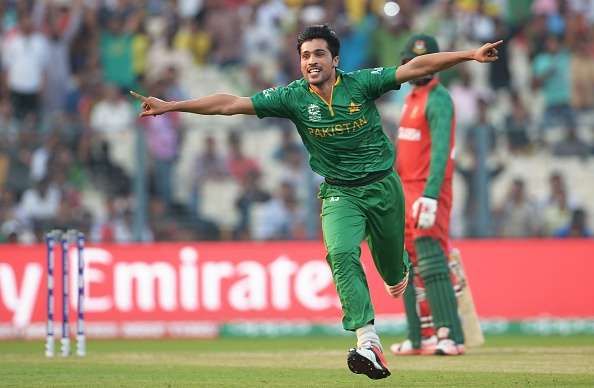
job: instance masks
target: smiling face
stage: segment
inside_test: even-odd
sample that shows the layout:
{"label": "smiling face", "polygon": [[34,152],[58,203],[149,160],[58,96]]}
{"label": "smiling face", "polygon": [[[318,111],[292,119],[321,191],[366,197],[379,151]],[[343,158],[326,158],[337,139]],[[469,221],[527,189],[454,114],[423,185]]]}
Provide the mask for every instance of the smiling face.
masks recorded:
{"label": "smiling face", "polygon": [[332,78],[335,72],[335,68],[338,64],[339,60],[338,56],[333,57],[328,47],[326,40],[317,38],[302,43],[300,51],[300,55],[301,71],[304,78],[310,85],[319,86],[323,84]]}

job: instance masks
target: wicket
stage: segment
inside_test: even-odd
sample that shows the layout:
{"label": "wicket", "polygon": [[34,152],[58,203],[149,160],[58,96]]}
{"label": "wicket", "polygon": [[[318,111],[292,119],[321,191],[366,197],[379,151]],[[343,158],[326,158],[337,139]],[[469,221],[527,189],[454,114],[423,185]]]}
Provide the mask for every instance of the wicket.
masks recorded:
{"label": "wicket", "polygon": [[59,240],[61,251],[62,281],[62,303],[61,354],[64,358],[70,355],[69,296],[69,269],[68,250],[71,242],[76,242],[78,268],[77,277],[77,313],[76,336],[76,355],[85,356],[86,348],[84,329],[84,255],[85,234],[76,230],[60,230],[56,229],[46,234],[47,268],[47,319],[45,353],[46,357],[53,357],[55,348],[54,313],[55,302],[54,291],[55,282],[54,278],[56,259],[55,248]]}

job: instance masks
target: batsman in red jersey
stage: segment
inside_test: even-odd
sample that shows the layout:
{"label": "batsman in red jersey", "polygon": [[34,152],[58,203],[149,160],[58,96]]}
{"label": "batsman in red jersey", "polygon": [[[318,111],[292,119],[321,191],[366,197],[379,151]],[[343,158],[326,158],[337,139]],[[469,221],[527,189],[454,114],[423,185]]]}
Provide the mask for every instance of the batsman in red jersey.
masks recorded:
{"label": "batsman in red jersey", "polygon": [[[396,169],[402,180],[406,203],[405,246],[413,265],[413,281],[409,281],[404,299],[409,331],[407,340],[402,343],[392,345],[392,351],[396,354],[429,354],[458,355],[464,352],[464,337],[458,312],[455,293],[451,282],[447,258],[450,214],[452,203],[452,184],[455,135],[455,119],[453,102],[448,92],[440,83],[438,78],[432,75],[412,81],[413,88],[406,98],[401,115],[397,138],[397,152]],[[412,36],[405,47],[402,57],[403,64],[417,56],[439,52],[438,44],[433,37],[421,34]]]}

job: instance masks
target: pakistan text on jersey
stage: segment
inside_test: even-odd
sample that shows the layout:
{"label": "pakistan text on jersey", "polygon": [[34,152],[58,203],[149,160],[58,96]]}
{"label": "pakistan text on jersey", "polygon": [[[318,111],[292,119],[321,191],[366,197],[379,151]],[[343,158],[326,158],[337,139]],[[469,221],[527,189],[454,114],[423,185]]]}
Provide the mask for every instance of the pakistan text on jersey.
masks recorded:
{"label": "pakistan text on jersey", "polygon": [[350,134],[355,132],[359,129],[363,128],[369,121],[364,117],[363,117],[354,121],[337,124],[329,127],[315,128],[308,128],[310,134],[316,137],[328,137],[337,135],[341,135]]}

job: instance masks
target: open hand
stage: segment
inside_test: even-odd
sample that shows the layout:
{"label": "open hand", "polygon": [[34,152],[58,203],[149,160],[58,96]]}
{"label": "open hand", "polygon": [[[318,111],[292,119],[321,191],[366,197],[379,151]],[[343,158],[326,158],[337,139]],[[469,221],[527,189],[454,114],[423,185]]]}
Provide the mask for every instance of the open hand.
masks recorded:
{"label": "open hand", "polygon": [[151,115],[155,116],[168,112],[171,103],[152,96],[146,97],[137,93],[133,91],[130,91],[130,94],[134,97],[138,99],[142,102],[142,112],[140,113],[140,117],[143,117]]}
{"label": "open hand", "polygon": [[473,55],[473,59],[479,62],[484,63],[488,63],[496,61],[498,58],[498,52],[497,47],[503,43],[503,39],[493,43],[487,43],[474,51]]}

